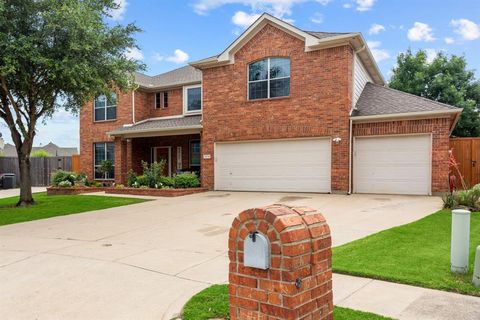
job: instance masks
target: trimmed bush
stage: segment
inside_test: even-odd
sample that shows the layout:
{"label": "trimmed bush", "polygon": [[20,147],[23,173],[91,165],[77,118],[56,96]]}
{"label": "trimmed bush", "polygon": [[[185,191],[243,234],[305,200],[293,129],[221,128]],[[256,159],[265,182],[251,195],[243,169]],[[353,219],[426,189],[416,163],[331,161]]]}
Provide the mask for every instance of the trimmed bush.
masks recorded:
{"label": "trimmed bush", "polygon": [[75,173],[67,171],[60,170],[56,170],[52,175],[52,180],[51,182],[53,186],[59,186],[60,183],[66,181],[70,182],[70,186],[72,186],[75,182],[77,178],[75,174]]}
{"label": "trimmed bush", "polygon": [[150,185],[150,181],[148,177],[144,175],[141,175],[136,178],[136,184],[140,187],[149,187]]}
{"label": "trimmed bush", "polygon": [[72,183],[70,181],[66,180],[64,181],[62,181],[58,183],[58,187],[65,188],[67,188],[72,187]]}
{"label": "trimmed bush", "polygon": [[168,177],[163,176],[159,177],[158,181],[161,185],[163,187],[174,187],[175,185],[175,179],[171,177]]}
{"label": "trimmed bush", "polygon": [[179,174],[174,177],[175,185],[176,188],[195,188],[200,186],[200,182],[197,175],[193,173],[181,173],[183,174]]}
{"label": "trimmed bush", "polygon": [[127,186],[129,187],[133,187],[136,181],[137,181],[137,177],[136,173],[132,170],[130,169],[127,174]]}

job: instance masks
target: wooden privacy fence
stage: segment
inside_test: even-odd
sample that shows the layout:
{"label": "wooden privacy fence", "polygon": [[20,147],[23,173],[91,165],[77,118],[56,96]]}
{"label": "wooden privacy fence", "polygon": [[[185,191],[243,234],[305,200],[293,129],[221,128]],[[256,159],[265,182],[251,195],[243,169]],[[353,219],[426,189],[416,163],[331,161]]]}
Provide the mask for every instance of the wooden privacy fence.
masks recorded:
{"label": "wooden privacy fence", "polygon": [[[59,169],[70,171],[72,167],[72,157],[30,157],[31,167],[32,186],[49,186],[52,172]],[[0,157],[0,173],[15,173],[18,187],[19,181],[19,171],[18,158],[14,157]]]}
{"label": "wooden privacy fence", "polygon": [[[450,138],[450,147],[453,151],[454,156],[459,165],[459,169],[466,183],[467,187],[471,187],[479,183],[480,183],[480,138]],[[457,187],[460,189],[461,185],[458,177],[457,176]]]}
{"label": "wooden privacy fence", "polygon": [[72,160],[71,171],[72,171],[78,174],[79,172],[80,174],[80,155],[78,154],[74,155],[72,155]]}

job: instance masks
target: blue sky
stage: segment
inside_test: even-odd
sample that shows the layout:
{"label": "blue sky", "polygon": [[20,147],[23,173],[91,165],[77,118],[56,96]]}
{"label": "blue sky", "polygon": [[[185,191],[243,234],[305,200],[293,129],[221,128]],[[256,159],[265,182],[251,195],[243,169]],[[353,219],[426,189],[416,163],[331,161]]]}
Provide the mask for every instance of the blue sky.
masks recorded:
{"label": "blue sky", "polygon": [[[133,49],[128,52],[129,57],[142,60],[147,66],[146,74],[153,75],[174,69],[187,63],[219,53],[224,49],[263,11],[283,19],[304,30],[349,32],[354,31],[362,32],[369,44],[384,75],[387,79],[399,53],[406,51],[409,47],[413,50],[426,49],[432,59],[440,50],[448,54],[465,55],[470,69],[476,69],[476,75],[480,79],[480,0],[443,1],[439,0],[188,0],[184,1],[170,0],[117,0],[121,8],[112,14],[111,23],[122,23],[135,22],[144,32],[137,34],[139,49]],[[39,125],[35,145],[46,144],[51,141],[62,146],[78,146],[78,119],[65,112],[59,112],[44,125]],[[11,142],[9,133],[5,126],[0,125],[0,130],[7,142]]]}

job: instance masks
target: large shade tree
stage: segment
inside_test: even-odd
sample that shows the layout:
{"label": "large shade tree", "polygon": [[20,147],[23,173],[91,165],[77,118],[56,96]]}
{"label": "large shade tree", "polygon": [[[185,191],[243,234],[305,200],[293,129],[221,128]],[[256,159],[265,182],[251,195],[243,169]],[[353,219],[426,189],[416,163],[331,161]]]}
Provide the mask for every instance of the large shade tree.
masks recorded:
{"label": "large shade tree", "polygon": [[29,205],[33,203],[30,173],[30,155],[35,136],[36,126],[61,108],[75,113],[88,101],[101,94],[107,94],[113,90],[127,91],[134,86],[133,72],[144,67],[139,62],[128,58],[126,54],[127,50],[136,46],[133,35],[140,30],[133,24],[124,25],[114,24],[108,19],[118,6],[114,0],[0,0],[0,117],[7,125],[18,154],[21,190],[18,205]]}
{"label": "large shade tree", "polygon": [[393,73],[389,85],[392,88],[458,107],[464,109],[460,119],[452,135],[464,137],[480,137],[480,82],[475,79],[475,75],[473,71],[467,69],[467,64],[465,58],[453,55],[448,56],[440,52],[431,62],[427,58],[427,53],[421,50],[414,54],[409,50],[405,53],[401,53],[397,59],[397,66],[393,69]]}

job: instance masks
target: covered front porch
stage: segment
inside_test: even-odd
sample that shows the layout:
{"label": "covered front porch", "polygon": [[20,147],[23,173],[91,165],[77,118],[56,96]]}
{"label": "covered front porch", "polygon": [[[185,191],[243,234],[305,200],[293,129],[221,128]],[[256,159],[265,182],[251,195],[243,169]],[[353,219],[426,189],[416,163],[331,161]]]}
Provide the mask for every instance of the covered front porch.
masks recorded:
{"label": "covered front porch", "polygon": [[131,169],[138,175],[143,174],[142,161],[149,163],[165,160],[166,164],[163,174],[165,176],[172,176],[177,173],[186,172],[196,172],[200,177],[201,167],[200,169],[201,127],[201,116],[192,116],[188,117],[177,117],[165,119],[151,119],[140,122],[134,125],[122,127],[108,133],[115,138],[115,183],[127,184],[127,174]]}

